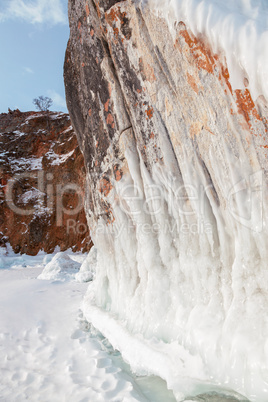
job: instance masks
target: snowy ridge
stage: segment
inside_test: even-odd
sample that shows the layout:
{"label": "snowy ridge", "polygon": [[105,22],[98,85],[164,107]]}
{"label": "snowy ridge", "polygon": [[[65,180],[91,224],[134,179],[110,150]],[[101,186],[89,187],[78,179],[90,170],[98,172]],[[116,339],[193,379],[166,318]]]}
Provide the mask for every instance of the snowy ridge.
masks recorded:
{"label": "snowy ridge", "polygon": [[175,35],[174,23],[183,21],[191,30],[196,36],[203,35],[207,38],[212,46],[215,53],[222,53],[226,60],[230,75],[230,83],[234,89],[244,89],[248,79],[248,87],[255,102],[259,95],[263,95],[268,101],[268,72],[267,68],[268,62],[268,4],[266,0],[178,0],[142,0],[143,3],[149,3],[150,7],[158,13],[166,18],[171,32]]}

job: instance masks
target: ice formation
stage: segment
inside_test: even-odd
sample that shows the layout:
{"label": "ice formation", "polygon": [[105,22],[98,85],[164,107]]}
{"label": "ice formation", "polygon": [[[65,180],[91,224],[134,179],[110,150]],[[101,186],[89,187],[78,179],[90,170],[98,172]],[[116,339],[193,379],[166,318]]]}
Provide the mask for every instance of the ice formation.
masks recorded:
{"label": "ice formation", "polygon": [[[153,373],[164,378],[179,400],[189,395],[217,389],[216,384],[233,389],[255,401],[266,401],[268,396],[266,369],[268,360],[267,338],[268,334],[267,315],[268,290],[267,253],[267,192],[262,179],[262,173],[250,175],[250,167],[246,160],[242,160],[229,172],[233,187],[230,193],[230,182],[219,179],[221,188],[230,204],[225,210],[221,210],[206,184],[205,177],[198,177],[191,169],[191,165],[185,161],[185,179],[193,193],[190,207],[183,194],[186,186],[163,169],[156,168],[151,178],[139,156],[129,150],[128,157],[130,176],[125,176],[111,196],[111,202],[114,207],[115,223],[109,230],[101,220],[92,239],[99,249],[95,281],[89,289],[84,309],[86,315],[122,353],[136,371],[140,370]],[[217,161],[219,178],[224,167]],[[107,317],[97,306],[111,312]],[[231,159],[231,154],[227,152],[226,157]],[[199,193],[193,194],[197,188]]]}
{"label": "ice formation", "polygon": [[82,263],[80,263],[71,258],[67,252],[57,252],[53,257],[45,266],[43,271],[38,277],[38,279],[49,280],[57,280],[64,281],[74,279],[75,275],[78,273]]}
{"label": "ice formation", "polygon": [[85,259],[82,264],[79,271],[75,276],[76,281],[81,282],[87,282],[91,281],[94,277],[96,268],[97,260],[97,251],[95,247],[93,246]]}
{"label": "ice formation", "polygon": [[172,31],[174,32],[174,23],[182,21],[189,27],[196,36],[202,35],[209,39],[215,53],[223,52],[225,56],[230,74],[230,80],[231,84],[234,89],[243,89],[247,81],[253,99],[256,100],[262,94],[268,101],[268,72],[267,68],[268,60],[268,4],[266,0],[178,0],[143,0],[143,2],[149,2],[150,6],[166,18]]}
{"label": "ice formation", "polygon": [[[160,375],[179,401],[207,392],[237,392],[253,401],[264,402],[268,401],[268,318],[267,169],[267,123],[264,108],[257,111],[248,91],[242,91],[245,109],[239,105],[224,76],[224,65],[214,59],[207,69],[198,66],[198,56],[208,58],[208,47],[200,53],[198,45],[191,54],[194,40],[187,32],[188,25],[194,34],[204,34],[217,51],[225,51],[233,88],[239,88],[247,77],[254,98],[268,94],[264,60],[266,56],[266,4],[260,3],[241,2],[170,1],[163,2],[149,1],[113,3],[112,9],[98,14],[89,1],[80,16],[83,5],[80,1],[73,2],[70,11],[71,36],[67,53],[65,72],[68,106],[85,156],[92,195],[87,198],[88,217],[93,241],[98,251],[95,279],[89,286],[83,306],[85,317],[105,335],[136,372]],[[164,21],[156,18],[151,9],[160,11],[167,17],[171,32],[175,21],[185,21],[187,26],[178,25],[178,42],[174,43]],[[109,46],[103,49],[101,42],[104,36]],[[104,28],[98,31],[105,17],[108,22]],[[258,30],[259,35],[254,42],[254,29]],[[82,38],[77,40],[77,28]],[[143,3],[151,6],[142,9]]]}

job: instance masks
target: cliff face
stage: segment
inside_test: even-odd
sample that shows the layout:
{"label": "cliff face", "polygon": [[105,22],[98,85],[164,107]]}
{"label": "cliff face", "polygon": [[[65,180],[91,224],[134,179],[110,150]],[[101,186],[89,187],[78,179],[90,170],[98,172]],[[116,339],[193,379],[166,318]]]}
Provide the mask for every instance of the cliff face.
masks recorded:
{"label": "cliff face", "polygon": [[[172,36],[164,19],[155,15],[146,2],[73,0],[69,4],[70,38],[67,49],[64,71],[68,109],[85,160],[89,191],[86,211],[94,243],[98,249],[98,266],[95,284],[95,300],[89,302],[111,312],[119,319],[123,319],[129,332],[142,334],[146,338],[153,337],[168,344],[175,340],[193,354],[201,357],[206,379],[232,387],[248,396],[263,400],[262,364],[265,345],[264,334],[268,335],[267,316],[268,291],[267,262],[267,128],[267,103],[262,96],[254,103],[245,81],[245,87],[242,91],[231,87],[228,70],[223,54],[214,54],[205,38],[196,38],[182,21],[175,26],[176,35]],[[176,377],[187,374],[185,369],[174,366],[174,350],[169,361],[175,372],[168,384],[176,390]],[[252,380],[244,384],[244,369]],[[153,373],[155,368],[147,362],[145,366]],[[246,356],[245,351],[248,347],[255,352]],[[87,313],[91,320],[93,316],[89,307]],[[168,379],[164,371],[159,374]]]}
{"label": "cliff face", "polygon": [[22,113],[18,111],[0,114],[0,245],[10,243],[15,252],[25,253],[33,256],[40,250],[50,253],[58,246],[62,251],[70,248],[87,251],[90,243],[83,202],[85,174],[83,158],[78,146],[76,137],[67,114],[49,112],[48,117],[45,113],[33,112]]}

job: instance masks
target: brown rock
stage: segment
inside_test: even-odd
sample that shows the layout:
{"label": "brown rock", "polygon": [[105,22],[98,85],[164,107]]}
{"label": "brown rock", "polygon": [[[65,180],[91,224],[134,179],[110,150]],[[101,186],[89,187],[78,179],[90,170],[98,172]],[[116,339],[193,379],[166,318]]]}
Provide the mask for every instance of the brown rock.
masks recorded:
{"label": "brown rock", "polygon": [[0,244],[10,243],[15,252],[25,253],[33,256],[40,250],[50,253],[58,246],[62,251],[71,248],[75,251],[87,251],[90,247],[90,240],[83,205],[85,178],[84,160],[78,146],[76,137],[67,114],[49,112],[49,121],[47,116],[39,112],[25,112],[12,111],[7,114],[0,114]]}

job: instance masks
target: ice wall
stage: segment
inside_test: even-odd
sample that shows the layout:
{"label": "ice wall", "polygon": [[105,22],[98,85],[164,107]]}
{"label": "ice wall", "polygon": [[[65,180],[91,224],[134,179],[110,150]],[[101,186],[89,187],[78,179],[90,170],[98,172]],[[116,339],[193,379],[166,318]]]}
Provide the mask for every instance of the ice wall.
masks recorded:
{"label": "ice wall", "polygon": [[267,401],[267,381],[268,353],[266,343],[268,329],[267,292],[267,104],[264,97],[254,101],[247,86],[240,89],[232,86],[224,53],[215,54],[207,38],[197,38],[183,21],[171,29],[165,18],[156,15],[151,3],[131,1],[81,1],[69,2],[70,38],[65,59],[65,82],[68,108],[85,158],[88,182],[87,215],[93,241],[98,250],[96,276],[88,291],[84,304],[85,315],[111,342],[136,371],[157,374],[164,378],[179,400],[208,391],[233,389],[254,401]]}

